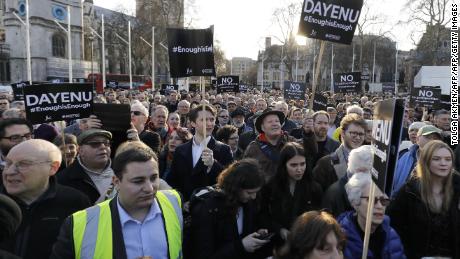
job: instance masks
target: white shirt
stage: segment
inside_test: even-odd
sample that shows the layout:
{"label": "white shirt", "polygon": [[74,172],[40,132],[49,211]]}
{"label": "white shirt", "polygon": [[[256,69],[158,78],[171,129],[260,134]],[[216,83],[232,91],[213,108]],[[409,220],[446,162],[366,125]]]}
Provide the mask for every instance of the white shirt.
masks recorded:
{"label": "white shirt", "polygon": [[127,258],[137,258],[145,256],[150,256],[155,259],[168,259],[168,247],[167,243],[164,223],[162,217],[162,212],[156,199],[155,199],[147,215],[143,222],[141,222],[131,217],[123,208],[117,199],[117,205],[121,223],[124,242],[126,250]]}
{"label": "white shirt", "polygon": [[[204,147],[203,143],[196,143],[196,140],[194,135],[192,143],[192,153],[193,163],[193,167],[195,167],[199,160],[203,151],[205,146]],[[205,139],[206,147],[211,138],[211,136],[210,136]]]}

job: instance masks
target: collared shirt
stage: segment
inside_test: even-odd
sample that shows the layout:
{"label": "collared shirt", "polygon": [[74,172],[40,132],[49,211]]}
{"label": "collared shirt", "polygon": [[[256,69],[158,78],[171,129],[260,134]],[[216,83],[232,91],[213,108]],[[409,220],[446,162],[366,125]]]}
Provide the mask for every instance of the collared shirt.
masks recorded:
{"label": "collared shirt", "polygon": [[149,256],[155,259],[168,259],[168,249],[165,228],[160,207],[156,199],[154,201],[150,208],[150,209],[143,222],[141,222],[131,217],[124,209],[117,198],[117,205],[121,223],[124,242],[126,250],[127,258],[132,259],[145,256]]}
{"label": "collared shirt", "polygon": [[[194,135],[192,143],[192,153],[193,163],[193,167],[195,167],[199,160],[203,151],[205,146],[204,147],[203,143],[196,143],[196,139]],[[210,136],[205,139],[206,147],[211,138],[211,136]]]}

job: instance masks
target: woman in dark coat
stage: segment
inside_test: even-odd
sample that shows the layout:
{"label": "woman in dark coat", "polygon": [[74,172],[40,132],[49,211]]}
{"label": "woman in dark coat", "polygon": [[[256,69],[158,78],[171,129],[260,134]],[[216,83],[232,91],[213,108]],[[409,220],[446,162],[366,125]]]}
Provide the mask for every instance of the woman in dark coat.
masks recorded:
{"label": "woman in dark coat", "polygon": [[176,147],[192,139],[192,134],[185,128],[179,127],[172,131],[171,133],[167,141],[167,142],[159,156],[159,170],[161,179],[166,179],[166,176],[169,174],[173,157],[174,152]]}
{"label": "woman in dark coat", "polygon": [[434,257],[438,256],[456,258],[460,258],[460,176],[453,170],[453,153],[449,146],[441,141],[434,140],[426,144],[422,150],[413,175],[401,189],[388,209],[388,213],[391,219],[391,224],[399,234],[403,243],[408,258]]}
{"label": "woman in dark coat", "polygon": [[285,242],[290,228],[296,218],[305,212],[321,208],[322,190],[320,185],[313,181],[310,169],[307,169],[305,154],[303,147],[299,144],[294,142],[289,142],[281,149],[279,165],[276,174],[262,190],[262,195],[260,217],[262,224],[268,228],[270,232],[276,233]]}
{"label": "woman in dark coat", "polygon": [[271,255],[271,250],[269,254],[263,254],[263,248],[269,241],[260,236],[268,233],[266,229],[258,229],[256,223],[256,207],[254,201],[263,184],[264,180],[259,168],[256,160],[250,159],[243,159],[232,164],[219,175],[216,190],[203,194],[200,192],[195,196],[202,200],[191,205],[192,222],[191,225],[191,239],[193,256],[190,258],[199,259],[230,259],[265,258]]}

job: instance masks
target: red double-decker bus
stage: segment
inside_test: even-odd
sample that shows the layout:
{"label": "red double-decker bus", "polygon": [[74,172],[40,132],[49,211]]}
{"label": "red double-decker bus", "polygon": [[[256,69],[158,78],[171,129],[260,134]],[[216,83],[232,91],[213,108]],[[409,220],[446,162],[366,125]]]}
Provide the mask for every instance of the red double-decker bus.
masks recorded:
{"label": "red double-decker bus", "polygon": [[[106,87],[117,89],[130,89],[129,79],[129,75],[125,74],[106,74]],[[150,76],[140,75],[132,75],[133,89],[143,91],[147,90],[152,88],[152,82]],[[102,74],[98,73],[89,74],[87,81],[91,83],[94,82],[95,88],[97,93],[103,93],[103,88],[104,90],[103,83]]]}

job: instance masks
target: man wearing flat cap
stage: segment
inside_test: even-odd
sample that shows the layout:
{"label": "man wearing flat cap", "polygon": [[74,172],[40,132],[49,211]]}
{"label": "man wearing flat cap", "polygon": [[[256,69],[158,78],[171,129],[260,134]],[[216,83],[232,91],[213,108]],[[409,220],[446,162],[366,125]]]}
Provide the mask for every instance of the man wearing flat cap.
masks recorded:
{"label": "man wearing flat cap", "polygon": [[110,157],[111,153],[111,146],[112,134],[107,131],[99,129],[92,129],[82,132],[78,137],[79,151],[76,161],[57,175],[58,183],[72,187],[86,194],[92,203],[98,203],[105,200],[107,192],[112,186],[113,171],[111,167],[111,161]]}
{"label": "man wearing flat cap", "polygon": [[243,158],[253,158],[258,160],[265,177],[266,182],[275,175],[276,170],[278,163],[280,152],[283,147],[289,140],[287,134],[281,130],[285,119],[283,112],[279,111],[269,110],[267,109],[256,119],[255,124],[256,129],[259,134],[256,139],[249,144],[244,154]]}

